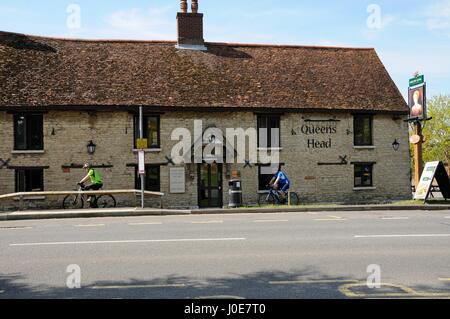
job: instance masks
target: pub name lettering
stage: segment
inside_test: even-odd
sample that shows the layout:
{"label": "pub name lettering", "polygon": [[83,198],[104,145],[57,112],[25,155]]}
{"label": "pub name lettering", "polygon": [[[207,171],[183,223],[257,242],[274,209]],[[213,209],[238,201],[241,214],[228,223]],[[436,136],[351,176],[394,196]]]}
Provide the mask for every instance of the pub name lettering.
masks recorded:
{"label": "pub name lettering", "polygon": [[312,137],[315,135],[329,135],[337,133],[337,129],[336,124],[327,124],[322,123],[318,124],[304,124],[301,128],[301,133],[308,137],[307,141],[307,145],[308,149],[327,149],[332,148],[332,139],[331,137],[327,139]]}

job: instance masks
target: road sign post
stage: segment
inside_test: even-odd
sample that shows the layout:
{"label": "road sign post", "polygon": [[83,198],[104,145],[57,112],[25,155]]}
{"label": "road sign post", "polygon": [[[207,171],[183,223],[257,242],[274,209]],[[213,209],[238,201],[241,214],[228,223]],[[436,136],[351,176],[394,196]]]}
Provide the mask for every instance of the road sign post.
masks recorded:
{"label": "road sign post", "polygon": [[[141,183],[141,207],[143,210],[144,206],[144,201],[145,181],[145,153],[143,149],[139,151],[139,156],[138,154],[139,160],[139,172]],[[141,105],[139,108],[139,134],[140,140],[143,140],[143,109]]]}

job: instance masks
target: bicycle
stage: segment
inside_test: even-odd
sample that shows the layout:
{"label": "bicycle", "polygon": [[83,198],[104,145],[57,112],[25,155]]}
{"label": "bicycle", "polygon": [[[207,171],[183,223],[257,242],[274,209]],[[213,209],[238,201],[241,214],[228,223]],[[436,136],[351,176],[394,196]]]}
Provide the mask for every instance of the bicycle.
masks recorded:
{"label": "bicycle", "polygon": [[[108,194],[97,196],[93,195],[79,194],[71,194],[73,195],[68,195],[64,198],[63,203],[63,209],[80,209],[84,208],[84,203],[89,202],[90,208],[113,208],[117,206],[116,200],[113,195]],[[84,184],[78,184],[77,192],[86,191],[86,188]],[[86,197],[91,197],[90,201],[88,201]]]}
{"label": "bicycle", "polygon": [[286,205],[290,203],[290,205],[298,205],[299,203],[299,198],[297,193],[293,192],[288,192],[288,196],[290,197],[290,201],[286,196],[283,200],[280,194],[280,191],[276,190],[273,186],[267,185],[267,187],[268,193],[264,193],[259,195],[258,200],[258,204],[259,206],[266,205]]}

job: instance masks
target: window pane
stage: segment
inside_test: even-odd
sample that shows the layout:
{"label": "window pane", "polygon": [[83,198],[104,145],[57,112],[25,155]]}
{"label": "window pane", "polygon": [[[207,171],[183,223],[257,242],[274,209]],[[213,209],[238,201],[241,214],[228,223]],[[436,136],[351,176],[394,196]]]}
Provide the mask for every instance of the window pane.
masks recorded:
{"label": "window pane", "polygon": [[147,130],[148,134],[149,146],[151,148],[156,148],[160,145],[158,137],[158,130],[159,132],[158,122],[159,122],[157,117],[148,117],[147,120]]}
{"label": "window pane", "polygon": [[373,165],[371,164],[355,164],[355,187],[369,187],[373,186],[372,177]]}
{"label": "window pane", "polygon": [[[160,144],[159,137],[159,116],[144,116],[143,121],[143,138],[148,140],[148,148],[159,148]],[[139,117],[137,114],[134,118],[134,140],[133,144],[136,149],[136,140],[140,138],[139,125]]]}
{"label": "window pane", "polygon": [[[269,183],[274,175],[271,173],[267,174],[263,174],[262,171],[263,166],[259,166],[258,171],[258,189],[261,190],[266,190],[266,185],[269,184]],[[264,166],[264,168],[268,168],[268,166]],[[266,171],[265,169],[264,172]]]}
{"label": "window pane", "polygon": [[371,116],[355,116],[354,119],[354,145],[359,146],[368,146],[372,145],[372,120]]}
{"label": "window pane", "polygon": [[280,147],[280,131],[279,133],[280,125],[280,116],[258,116],[257,122],[258,132],[258,147]]}
{"label": "window pane", "polygon": [[265,116],[258,116],[257,122],[258,132],[258,147],[268,147],[269,140],[268,135],[268,128],[267,117]]}
{"label": "window pane", "polygon": [[43,150],[43,116],[41,115],[30,114],[24,115],[19,114],[14,116],[15,140],[15,150]]}
{"label": "window pane", "polygon": [[21,169],[16,171],[16,185],[15,187],[17,192],[23,192],[42,191],[44,190],[43,179],[43,169]]}
{"label": "window pane", "polygon": [[147,182],[146,188],[148,191],[152,191],[159,192],[160,190],[160,167],[148,167],[146,170],[147,176],[146,174]]}
{"label": "window pane", "polygon": [[362,122],[363,126],[363,141],[364,145],[368,145],[371,144],[371,133],[370,122],[370,118],[364,118]]}
{"label": "window pane", "polygon": [[280,117],[278,116],[274,116],[269,119],[270,130],[269,135],[270,133],[270,137],[269,144],[270,142],[270,147],[280,147]]}
{"label": "window pane", "polygon": [[276,116],[273,116],[269,118],[270,126],[272,128],[280,128],[280,117]]}
{"label": "window pane", "polygon": [[25,116],[21,115],[16,115],[14,116],[15,126],[15,149],[18,150],[25,150],[27,149],[26,138],[26,120]]}
{"label": "window pane", "polygon": [[363,167],[362,178],[363,182],[363,186],[371,186],[372,183],[371,178],[372,180],[371,167],[368,165],[367,165]]}
{"label": "window pane", "polygon": [[[160,167],[158,166],[147,166],[146,169],[146,175],[144,178],[144,184],[145,190],[159,192],[160,190]],[[135,189],[140,190],[141,188],[141,177],[138,172],[138,168],[136,166],[135,171]]]}
{"label": "window pane", "polygon": [[43,170],[30,170],[28,171],[27,182],[27,191],[43,191]]}
{"label": "window pane", "polygon": [[27,128],[27,132],[28,144],[29,142],[28,148],[32,150],[42,150],[43,148],[43,116],[41,115],[30,115],[29,117],[28,115]]}
{"label": "window pane", "polygon": [[25,174],[24,170],[16,170],[15,176],[16,178],[15,184],[15,188],[16,192],[24,192],[26,191],[25,186]]}

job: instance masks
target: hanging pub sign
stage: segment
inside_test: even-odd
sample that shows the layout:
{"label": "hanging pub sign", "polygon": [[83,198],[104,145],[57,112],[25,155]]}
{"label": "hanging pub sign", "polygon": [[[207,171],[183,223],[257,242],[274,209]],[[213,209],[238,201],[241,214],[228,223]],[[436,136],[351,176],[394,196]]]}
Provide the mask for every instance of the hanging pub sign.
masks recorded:
{"label": "hanging pub sign", "polygon": [[420,75],[416,74],[418,75],[409,80],[409,87],[414,87],[419,85],[424,84],[424,75]]}
{"label": "hanging pub sign", "polygon": [[450,181],[446,170],[443,163],[438,161],[436,162],[430,162],[426,163],[425,167],[422,174],[421,178],[414,197],[415,200],[426,200],[428,197],[432,186],[433,180],[436,180],[440,191],[442,195],[445,199],[450,199]]}
{"label": "hanging pub sign", "polygon": [[424,76],[422,75],[414,78],[409,81],[410,86],[409,87],[408,102],[410,111],[410,119],[416,119],[421,120],[426,119],[426,85],[424,82]]}

